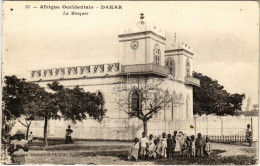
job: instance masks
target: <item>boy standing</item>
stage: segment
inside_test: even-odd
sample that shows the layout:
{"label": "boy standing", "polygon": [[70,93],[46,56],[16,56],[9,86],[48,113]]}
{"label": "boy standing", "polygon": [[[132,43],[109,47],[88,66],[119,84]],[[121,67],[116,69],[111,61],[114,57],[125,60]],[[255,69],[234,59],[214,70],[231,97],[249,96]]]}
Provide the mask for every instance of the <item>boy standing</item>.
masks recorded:
{"label": "boy standing", "polygon": [[150,159],[155,159],[156,157],[155,148],[154,139],[153,141],[153,136],[154,135],[150,134],[148,142],[147,153],[147,158]]}
{"label": "boy standing", "polygon": [[208,136],[207,138],[206,136],[206,141],[204,145],[204,153],[205,157],[209,157],[212,150],[211,147],[209,140]]}
{"label": "boy standing", "polygon": [[249,144],[250,147],[252,144],[252,131],[250,130],[250,126],[248,123],[246,133],[246,139]]}
{"label": "boy standing", "polygon": [[144,160],[144,158],[146,154],[146,149],[148,145],[148,138],[146,136],[145,132],[142,133],[142,138],[140,140],[140,159],[143,160]]}
{"label": "boy standing", "polygon": [[203,153],[203,149],[204,141],[201,135],[201,133],[198,133],[198,137],[197,137],[195,142],[196,152],[196,156],[198,157],[202,157]]}
{"label": "boy standing", "polygon": [[195,157],[196,152],[195,149],[196,149],[195,144],[195,138],[193,134],[191,137],[191,157]]}
{"label": "boy standing", "polygon": [[176,141],[177,131],[174,131],[172,138],[172,157],[176,157],[175,156],[174,150],[176,145]]}
{"label": "boy standing", "polygon": [[138,158],[139,145],[139,141],[138,138],[135,138],[134,141],[134,143],[131,148],[129,154],[128,159],[131,160],[131,159],[136,161]]}
{"label": "boy standing", "polygon": [[172,158],[172,145],[173,141],[171,137],[171,134],[168,134],[167,145],[167,158]]}
{"label": "boy standing", "polygon": [[161,142],[161,146],[162,150],[161,148],[162,152],[161,150],[161,156],[164,158],[168,157],[167,156],[166,150],[167,148],[167,142],[166,133],[163,133],[162,135]]}

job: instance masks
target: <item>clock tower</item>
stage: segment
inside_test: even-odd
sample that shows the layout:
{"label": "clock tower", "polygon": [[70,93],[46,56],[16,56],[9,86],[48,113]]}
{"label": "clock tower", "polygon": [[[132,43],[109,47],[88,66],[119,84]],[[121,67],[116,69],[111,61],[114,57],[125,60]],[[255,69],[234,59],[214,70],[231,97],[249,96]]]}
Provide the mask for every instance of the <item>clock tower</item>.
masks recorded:
{"label": "clock tower", "polygon": [[129,29],[124,31],[123,34],[118,35],[120,44],[120,63],[121,65],[125,65],[152,64],[152,63],[156,65],[163,66],[164,66],[165,39],[166,41],[166,39],[162,33],[161,30],[156,29],[156,27],[148,27],[144,21],[143,20],[144,17],[142,13],[140,22],[137,23],[137,28],[133,29]]}

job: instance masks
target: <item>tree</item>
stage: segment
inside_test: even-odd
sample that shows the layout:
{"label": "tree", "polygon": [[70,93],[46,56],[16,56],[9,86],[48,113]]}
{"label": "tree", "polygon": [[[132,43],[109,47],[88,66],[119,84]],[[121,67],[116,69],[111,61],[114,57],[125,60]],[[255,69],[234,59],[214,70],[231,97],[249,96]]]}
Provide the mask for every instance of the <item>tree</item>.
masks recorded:
{"label": "tree", "polygon": [[[5,84],[3,87],[3,110],[4,118],[9,119],[15,119],[27,128],[27,138],[31,122],[30,122],[35,116],[44,117],[44,145],[47,146],[48,145],[47,138],[47,125],[49,119],[59,119],[63,118],[66,120],[70,120],[74,123],[81,121],[87,118],[86,114],[91,117],[101,122],[106,111],[102,106],[105,101],[94,93],[84,92],[84,90],[78,86],[77,86],[72,89],[66,88],[58,83],[57,81],[47,85],[53,92],[48,92],[37,84],[24,81],[26,79],[19,79],[15,76],[5,76]],[[25,116],[26,123],[23,123],[20,119],[21,116]]]}
{"label": "tree", "polygon": [[228,101],[230,104],[230,106],[232,110],[232,111],[236,112],[234,111],[241,111],[242,109],[242,103],[245,98],[245,95],[244,94],[240,94],[234,93],[236,94],[232,94],[228,96]]}
{"label": "tree", "polygon": [[98,96],[94,93],[86,92],[78,86],[76,86],[72,89],[66,88],[62,85],[55,81],[50,84],[47,84],[48,88],[50,88],[53,92],[49,96],[45,96],[45,100],[47,100],[46,106],[48,106],[44,110],[44,143],[46,147],[48,145],[47,140],[47,124],[49,119],[58,119],[63,118],[66,120],[71,120],[74,124],[78,121],[82,122],[82,120],[86,119],[87,115],[91,117],[100,122],[101,122],[107,110],[103,108],[104,100]]}
{"label": "tree", "polygon": [[147,123],[154,115],[160,111],[165,109],[171,103],[177,99],[176,95],[173,97],[169,89],[164,87],[165,79],[159,79],[146,77],[141,75],[142,76],[136,76],[131,78],[127,78],[123,77],[120,84],[114,88],[114,94],[116,95],[115,102],[119,107],[119,108],[132,117],[136,117],[142,121],[145,134],[147,134]]}
{"label": "tree", "polygon": [[[6,120],[15,119],[20,123],[27,128],[26,137],[28,140],[28,134],[31,123],[29,120],[33,119],[39,109],[37,108],[41,107],[41,103],[39,99],[39,95],[37,94],[45,93],[44,89],[42,88],[38,85],[33,83],[29,83],[24,80],[26,79],[19,79],[15,76],[5,76],[4,80],[3,93],[2,99],[3,113],[3,117],[7,118],[6,119]],[[24,122],[20,119],[21,115],[25,117],[25,122]]]}
{"label": "tree", "polygon": [[224,88],[224,86],[220,85],[217,80],[213,80],[213,79],[200,73],[193,72],[193,77],[194,77],[200,80],[200,87],[194,87],[193,90],[194,110],[194,114],[207,114],[226,115],[228,114],[233,116],[236,110],[240,110],[241,111],[242,102],[246,95],[242,94],[236,94],[238,93],[232,94],[228,93]]}

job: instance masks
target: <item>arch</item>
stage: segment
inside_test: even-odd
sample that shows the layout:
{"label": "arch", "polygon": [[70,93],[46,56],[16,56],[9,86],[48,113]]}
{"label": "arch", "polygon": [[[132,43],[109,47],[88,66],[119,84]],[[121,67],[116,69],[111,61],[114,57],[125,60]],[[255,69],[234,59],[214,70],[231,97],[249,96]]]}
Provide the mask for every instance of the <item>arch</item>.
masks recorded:
{"label": "arch", "polygon": [[190,119],[190,99],[188,95],[186,98],[186,119]]}
{"label": "arch", "polygon": [[186,64],[186,75],[187,77],[191,76],[190,65],[189,57],[188,59],[187,57]]}
{"label": "arch", "polygon": [[153,49],[154,53],[154,64],[160,66],[161,65],[160,60],[161,62],[161,51],[158,43],[156,43],[154,47],[154,51]]}
{"label": "arch", "polygon": [[184,102],[183,96],[181,92],[179,95],[179,99],[178,97],[179,104],[183,104]]}
{"label": "arch", "polygon": [[183,120],[184,118],[182,117],[185,117],[184,113],[185,115],[185,111],[183,111],[184,103],[184,101],[182,93],[180,93],[179,96],[178,100],[179,106],[178,116],[177,114],[178,118],[178,119]]}
{"label": "arch", "polygon": [[[174,100],[177,100],[178,98],[176,91],[174,90],[172,94],[173,101]],[[175,101],[175,102],[176,102],[177,101]]]}
{"label": "arch", "polygon": [[170,58],[167,58],[165,62],[165,66],[168,67],[169,71],[169,75],[170,74],[173,76],[175,76],[175,63],[174,59],[169,57]]}
{"label": "arch", "polygon": [[99,90],[97,91],[96,92],[96,96],[97,96],[103,101],[102,104],[99,105],[100,109],[103,109],[104,107],[105,100],[104,99],[104,94]]}
{"label": "arch", "polygon": [[130,110],[128,111],[132,112],[136,112],[138,108],[140,108],[141,101],[140,98],[140,93],[136,90],[132,90],[131,92],[130,90],[129,101],[129,106]]}

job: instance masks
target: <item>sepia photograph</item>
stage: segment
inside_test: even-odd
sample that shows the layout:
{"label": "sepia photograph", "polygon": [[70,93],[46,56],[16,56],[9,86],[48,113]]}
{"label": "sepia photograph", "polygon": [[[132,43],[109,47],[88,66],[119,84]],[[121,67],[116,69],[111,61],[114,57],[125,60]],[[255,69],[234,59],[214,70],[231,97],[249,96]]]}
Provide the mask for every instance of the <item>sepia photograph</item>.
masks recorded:
{"label": "sepia photograph", "polygon": [[258,165],[259,145],[258,141],[259,103],[259,1],[254,1],[2,1],[1,100],[1,165]]}

